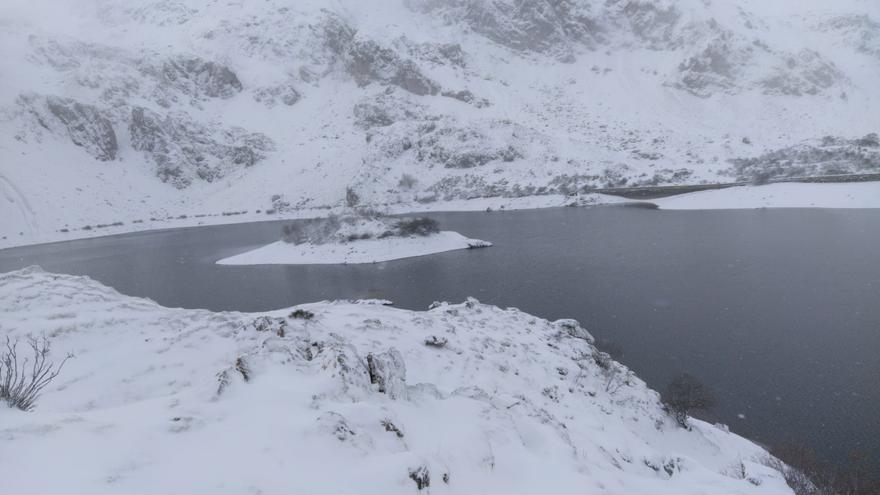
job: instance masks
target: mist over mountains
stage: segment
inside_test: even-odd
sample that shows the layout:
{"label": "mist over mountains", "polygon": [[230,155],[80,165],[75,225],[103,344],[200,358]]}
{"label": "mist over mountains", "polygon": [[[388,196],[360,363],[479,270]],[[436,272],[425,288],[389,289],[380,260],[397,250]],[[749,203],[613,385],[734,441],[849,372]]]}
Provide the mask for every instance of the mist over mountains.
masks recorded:
{"label": "mist over mountains", "polygon": [[880,6],[874,1],[838,1],[450,0],[250,2],[201,0],[138,2],[36,0],[5,2],[0,11],[0,188],[6,201],[0,228],[5,235],[21,235],[93,222],[244,209],[322,208],[342,204],[348,187],[366,204],[435,203],[472,197],[568,194],[597,187],[692,183],[879,171]]}

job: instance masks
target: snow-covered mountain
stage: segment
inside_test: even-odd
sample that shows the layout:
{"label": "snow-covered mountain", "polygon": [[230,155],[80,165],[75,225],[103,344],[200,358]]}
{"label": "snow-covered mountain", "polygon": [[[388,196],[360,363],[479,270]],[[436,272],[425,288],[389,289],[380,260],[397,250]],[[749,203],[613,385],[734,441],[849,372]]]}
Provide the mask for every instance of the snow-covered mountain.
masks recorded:
{"label": "snow-covered mountain", "polygon": [[261,315],[164,308],[148,300],[124,296],[86,277],[52,274],[29,268],[0,275],[0,333],[19,339],[20,353],[26,335],[46,335],[52,346],[48,358],[58,363],[67,352],[75,353],[30,413],[0,405],[0,478],[7,493],[172,494],[199,493],[226,494],[419,494],[560,494],[792,494],[765,450],[723,428],[692,419],[692,430],[681,428],[660,406],[657,395],[629,370],[592,346],[592,336],[572,320],[546,321],[514,309],[503,309],[469,300],[462,304],[438,304],[422,313],[389,308],[376,301],[317,303]]}
{"label": "snow-covered mountain", "polygon": [[773,176],[879,171],[880,163],[880,4],[873,0],[809,1],[779,0],[352,0],[320,1],[168,0],[125,2],[106,0],[5,0],[0,7],[0,235],[21,243],[64,229],[226,212],[320,208],[342,204],[349,187],[363,203],[420,203],[429,205],[460,198],[569,193],[591,187],[751,179]]}

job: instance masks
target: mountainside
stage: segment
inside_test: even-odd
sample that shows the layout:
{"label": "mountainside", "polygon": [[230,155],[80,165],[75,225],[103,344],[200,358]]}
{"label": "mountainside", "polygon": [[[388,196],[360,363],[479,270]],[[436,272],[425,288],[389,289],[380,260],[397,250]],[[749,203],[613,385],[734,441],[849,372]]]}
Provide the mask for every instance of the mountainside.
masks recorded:
{"label": "mountainside", "polygon": [[0,8],[0,235],[21,244],[57,231],[172,217],[272,210],[279,213],[341,205],[349,187],[363,204],[416,203],[430,205],[453,199],[572,193],[592,187],[764,179],[775,177],[880,171],[880,6],[873,0],[820,1],[748,0],[513,0],[261,1],[167,0],[132,2],[101,0],[8,0]]}
{"label": "mountainside", "polygon": [[511,308],[488,306],[471,299],[462,304],[438,303],[424,313],[387,308],[384,301],[323,302],[260,315],[164,308],[148,300],[124,296],[86,277],[50,274],[33,267],[0,275],[0,333],[19,340],[19,356],[26,357],[26,335],[45,335],[52,347],[48,359],[58,363],[68,353],[74,354],[31,412],[0,406],[0,477],[8,493],[172,493],[255,494],[296,493],[433,494],[638,493],[787,494],[791,491],[763,449],[723,428],[692,419],[690,431],[681,427],[660,407],[657,395],[629,370],[592,346],[592,336],[572,320],[546,321]]}

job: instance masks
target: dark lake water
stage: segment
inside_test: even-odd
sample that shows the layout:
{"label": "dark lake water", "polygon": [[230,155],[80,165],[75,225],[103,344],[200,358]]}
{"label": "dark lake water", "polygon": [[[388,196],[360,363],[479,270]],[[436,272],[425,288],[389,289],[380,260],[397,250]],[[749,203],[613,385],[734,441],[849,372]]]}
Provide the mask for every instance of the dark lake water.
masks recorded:
{"label": "dark lake water", "polygon": [[615,207],[432,214],[445,228],[496,243],[491,249],[459,251],[371,265],[329,266],[218,266],[213,261],[278,239],[281,223],[270,222],[150,232],[13,249],[0,251],[0,273],[36,263],[51,271],[88,275],[128,295],[148,297],[164,305],[217,310],[263,311],[326,298],[388,298],[403,308],[424,309],[434,300],[462,301],[468,295],[499,306],[513,306],[548,319],[575,317],[599,339],[610,341],[624,350],[621,360],[659,391],[677,371],[691,372],[715,390],[720,403],[709,419],[728,423],[732,430],[764,443],[803,440],[830,458],[842,459],[849,450],[862,449],[880,457],[880,211],[801,209],[724,211],[668,211]]}

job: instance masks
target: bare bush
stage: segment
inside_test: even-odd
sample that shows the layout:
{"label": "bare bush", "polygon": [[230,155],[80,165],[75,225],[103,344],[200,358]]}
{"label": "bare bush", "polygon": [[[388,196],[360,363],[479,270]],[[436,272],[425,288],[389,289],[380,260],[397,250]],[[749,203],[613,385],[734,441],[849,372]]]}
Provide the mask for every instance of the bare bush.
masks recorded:
{"label": "bare bush", "polygon": [[357,206],[360,202],[360,198],[358,194],[354,190],[352,187],[346,188],[346,194],[345,199],[347,207],[353,208]]}
{"label": "bare bush", "polygon": [[315,314],[310,311],[301,309],[297,309],[291,313],[290,312],[289,318],[296,319],[310,320],[314,318]]}
{"label": "bare bush", "polygon": [[409,190],[413,189],[418,182],[416,178],[411,175],[404,173],[401,177],[398,186],[405,190]]}
{"label": "bare bush", "polygon": [[630,385],[633,373],[631,371],[622,369],[619,365],[615,365],[614,367],[605,373],[606,378],[605,387],[605,391],[611,395],[615,395],[624,385]]}
{"label": "bare bush", "polygon": [[689,428],[688,421],[688,415],[693,410],[704,410],[711,409],[715,404],[715,397],[707,387],[695,377],[687,373],[682,373],[674,378],[660,397],[678,423],[685,428]]}
{"label": "bare bush", "polygon": [[322,244],[330,240],[335,233],[341,228],[341,222],[339,217],[335,215],[330,215],[329,217],[303,220],[294,223],[288,224],[282,227],[283,240],[288,243],[297,244],[307,243],[318,244]]}
{"label": "bare bush", "polygon": [[397,224],[397,230],[401,236],[415,235],[424,236],[439,232],[439,224],[436,220],[426,217],[418,217],[414,218],[405,218],[400,220]]}
{"label": "bare bush", "polygon": [[18,341],[6,337],[6,349],[0,357],[0,399],[5,400],[10,407],[15,407],[23,411],[29,411],[33,409],[43,389],[59,375],[65,363],[73,356],[69,354],[57,365],[48,359],[50,348],[49,340],[44,337],[40,339],[30,337],[26,340],[32,352],[32,358],[25,357],[22,360],[18,354]]}
{"label": "bare bush", "polygon": [[344,216],[331,215],[325,218],[301,220],[282,226],[282,240],[288,243],[295,244],[309,243],[315,245],[336,242],[350,242],[375,238],[382,239],[389,237],[426,236],[439,232],[439,222],[430,218],[422,217],[395,219],[375,210],[366,208],[359,208]]}

